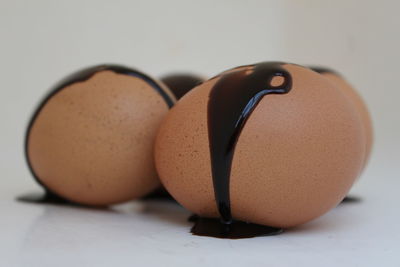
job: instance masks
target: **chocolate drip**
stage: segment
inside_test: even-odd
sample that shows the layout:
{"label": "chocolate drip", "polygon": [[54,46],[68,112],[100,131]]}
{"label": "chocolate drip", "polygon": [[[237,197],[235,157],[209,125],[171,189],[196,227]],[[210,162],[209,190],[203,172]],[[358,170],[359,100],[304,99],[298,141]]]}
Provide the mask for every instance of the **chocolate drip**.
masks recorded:
{"label": "chocolate drip", "polygon": [[[29,135],[32,127],[37,117],[42,109],[51,98],[59,92],[68,86],[76,83],[85,81],[89,79],[98,72],[105,71],[112,71],[119,74],[122,74],[140,78],[147,82],[155,90],[162,96],[169,108],[170,108],[174,105],[174,101],[164,90],[161,85],[145,74],[133,69],[117,65],[97,65],[99,66],[90,67],[74,73],[61,81],[55,86],[39,105],[35,111],[30,121],[26,132],[24,149],[26,161],[30,172],[38,184],[39,184],[45,189],[46,193],[42,198],[34,197],[30,197],[22,196],[16,199],[21,201],[30,202],[51,203],[62,202],[58,200],[64,199],[56,193],[52,191],[44,184],[40,180],[36,175],[31,165],[28,154],[28,149]],[[66,200],[65,200],[65,203],[72,203]]]}
{"label": "chocolate drip", "polygon": [[339,74],[335,71],[331,69],[325,67],[315,66],[308,66],[310,69],[318,73],[322,74],[327,73],[331,73],[339,76]]}
{"label": "chocolate drip", "polygon": [[[289,92],[292,86],[292,81],[290,73],[281,67],[283,63],[273,62],[267,62],[254,65],[244,69],[230,72],[222,75],[211,90],[209,97],[208,108],[208,130],[210,146],[211,165],[214,190],[217,208],[220,215],[220,223],[214,220],[201,218],[196,220],[196,224],[192,229],[192,233],[200,235],[229,238],[240,238],[281,233],[282,229],[234,221],[232,217],[230,201],[230,176],[232,161],[236,144],[243,128],[247,120],[258,103],[265,95],[272,94],[285,94]],[[271,84],[273,79],[277,77],[283,78],[283,82],[276,86]]]}

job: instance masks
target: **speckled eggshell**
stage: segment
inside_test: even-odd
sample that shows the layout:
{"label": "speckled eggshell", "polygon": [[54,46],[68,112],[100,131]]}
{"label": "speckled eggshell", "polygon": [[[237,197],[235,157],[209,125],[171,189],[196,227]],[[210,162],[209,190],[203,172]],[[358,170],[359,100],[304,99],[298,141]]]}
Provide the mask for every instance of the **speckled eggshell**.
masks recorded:
{"label": "speckled eggshell", "polygon": [[321,74],[328,79],[338,87],[348,98],[353,104],[361,118],[363,125],[364,130],[366,134],[366,150],[363,167],[365,168],[369,160],[373,144],[373,129],[371,117],[369,112],[367,106],[361,96],[343,77],[338,74],[334,72],[322,72]]}
{"label": "speckled eggshell", "polygon": [[[28,162],[36,179],[50,191],[70,201],[88,205],[106,205],[118,203],[142,196],[153,190],[159,186],[159,181],[155,169],[153,155],[153,147],[156,133],[163,118],[167,113],[169,109],[167,104],[161,95],[144,78],[121,74],[107,69],[96,72],[89,79],[70,84],[58,91],[45,101],[34,118],[27,135],[26,145]],[[164,88],[169,95],[168,89]]]}
{"label": "speckled eggshell", "polygon": [[[233,159],[231,175],[230,191],[232,214],[235,219],[265,225],[280,227],[291,227],[304,223],[320,216],[334,207],[344,198],[357,176],[363,163],[365,151],[365,138],[362,124],[354,107],[339,90],[326,79],[305,67],[289,64],[282,65],[292,75],[293,83],[292,90],[286,95],[267,95],[259,102],[246,123],[238,140]],[[216,207],[211,172],[207,123],[207,107],[210,90],[219,79],[218,75],[190,91],[171,110],[163,122],[156,139],[155,152],[156,166],[163,184],[176,200],[192,212],[205,217],[219,217]]]}

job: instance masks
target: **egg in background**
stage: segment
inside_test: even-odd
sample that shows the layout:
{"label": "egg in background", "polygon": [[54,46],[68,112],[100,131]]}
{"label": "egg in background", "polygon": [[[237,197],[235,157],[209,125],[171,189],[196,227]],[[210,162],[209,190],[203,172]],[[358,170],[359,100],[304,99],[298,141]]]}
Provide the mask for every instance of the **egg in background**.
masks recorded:
{"label": "egg in background", "polygon": [[34,177],[48,192],[74,203],[99,206],[119,203],[143,196],[159,187],[160,183],[154,166],[153,151],[155,137],[162,120],[175,101],[173,95],[163,84],[136,70],[114,65],[101,65],[82,70],[68,77],[59,83],[38,107],[29,125],[26,136],[26,156],[29,167]]}
{"label": "egg in background", "polygon": [[205,78],[199,75],[197,75],[189,73],[174,73],[161,77],[161,81],[169,88],[176,98],[177,99],[178,99],[182,98],[185,94],[198,85],[202,83],[205,79]]}
{"label": "egg in background", "polygon": [[335,71],[327,68],[317,67],[312,67],[310,68],[319,73],[325,77],[341,90],[352,103],[356,109],[362,121],[364,130],[366,135],[366,150],[364,162],[363,169],[365,168],[370,158],[373,144],[373,126],[371,117],[367,106],[365,102],[355,88],[341,75]]}

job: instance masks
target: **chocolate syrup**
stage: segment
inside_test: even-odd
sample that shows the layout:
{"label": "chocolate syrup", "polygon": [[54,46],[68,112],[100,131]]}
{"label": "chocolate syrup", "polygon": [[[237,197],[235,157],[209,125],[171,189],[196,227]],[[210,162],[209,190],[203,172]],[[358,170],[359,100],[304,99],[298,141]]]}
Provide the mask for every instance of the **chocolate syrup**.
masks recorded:
{"label": "chocolate syrup", "polygon": [[241,221],[234,221],[230,224],[221,223],[221,220],[217,218],[210,218],[194,217],[192,216],[188,219],[196,224],[191,228],[191,233],[200,236],[204,236],[220,238],[239,239],[245,238],[249,238],[261,236],[266,236],[277,235],[283,232],[282,228],[277,228],[261,225],[249,223]]}
{"label": "chocolate syrup", "polygon": [[360,197],[356,196],[346,196],[341,202],[341,204],[356,203],[360,202],[363,200]]}
{"label": "chocolate syrup", "polygon": [[[161,95],[170,109],[174,105],[174,101],[162,87],[162,86],[148,76],[136,70],[117,65],[100,65],[98,66],[90,67],[74,73],[61,81],[50,92],[39,105],[32,117],[28,125],[25,137],[25,144],[24,149],[26,161],[30,172],[38,184],[40,184],[46,191],[42,198],[38,197],[22,196],[17,199],[24,202],[47,203],[59,203],[63,202],[63,198],[43,184],[36,175],[29,160],[28,151],[29,134],[34,123],[38,115],[42,109],[51,98],[59,92],[68,86],[79,82],[83,82],[89,79],[98,72],[105,71],[112,71],[119,74],[122,74],[140,78],[147,82],[155,90]],[[64,199],[65,204],[70,202]]]}
{"label": "chocolate syrup", "polygon": [[68,205],[77,205],[45,189],[45,193],[30,193],[17,197],[17,200],[21,202],[36,203],[40,204],[43,203],[49,204]]}
{"label": "chocolate syrup", "polygon": [[190,74],[174,74],[162,78],[161,81],[165,83],[173,93],[177,99],[179,99],[192,89],[203,82],[203,79],[197,76]]}
{"label": "chocolate syrup", "polygon": [[340,75],[337,72],[331,69],[325,67],[315,66],[309,66],[310,69],[321,74],[327,73],[331,73],[333,74]]}
{"label": "chocolate syrup", "polygon": [[[286,94],[291,90],[292,84],[291,74],[282,67],[283,63],[275,62],[266,62],[257,64],[244,69],[230,72],[221,75],[219,79],[211,90],[209,97],[208,108],[208,128],[213,184],[217,208],[220,216],[220,220],[203,218],[199,218],[195,219],[195,226],[191,229],[192,234],[217,237],[222,238],[243,238],[264,235],[271,235],[280,233],[283,229],[236,221],[232,218],[230,202],[230,176],[232,161],[236,144],[243,128],[247,120],[258,103],[265,95],[272,94]],[[271,84],[274,77],[283,77],[283,82],[279,85],[275,86]]]}

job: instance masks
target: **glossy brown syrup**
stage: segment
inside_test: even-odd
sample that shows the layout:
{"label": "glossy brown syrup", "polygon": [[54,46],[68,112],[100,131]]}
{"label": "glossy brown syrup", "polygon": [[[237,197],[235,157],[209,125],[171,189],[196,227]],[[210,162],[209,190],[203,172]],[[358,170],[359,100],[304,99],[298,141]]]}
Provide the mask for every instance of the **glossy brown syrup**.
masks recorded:
{"label": "glossy brown syrup", "polygon": [[[291,90],[292,84],[292,79],[290,73],[281,66],[285,63],[273,62],[261,63],[222,74],[210,92],[208,106],[208,130],[213,184],[217,208],[221,219],[213,219],[196,217],[192,218],[196,224],[191,231],[195,235],[209,236],[223,238],[245,238],[264,235],[274,235],[282,232],[282,229],[237,221],[232,218],[230,200],[230,176],[232,161],[237,141],[244,126],[247,120],[261,99],[265,96],[271,94],[286,94]],[[272,80],[277,77],[283,78],[283,82],[279,85],[273,85]],[[273,114],[266,114],[266,116],[273,116]]]}

